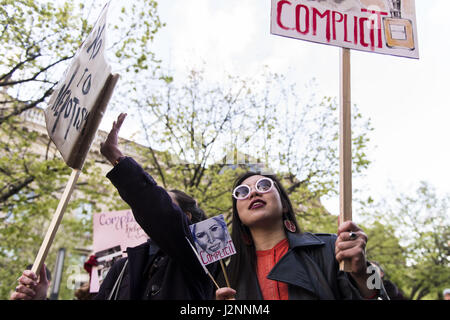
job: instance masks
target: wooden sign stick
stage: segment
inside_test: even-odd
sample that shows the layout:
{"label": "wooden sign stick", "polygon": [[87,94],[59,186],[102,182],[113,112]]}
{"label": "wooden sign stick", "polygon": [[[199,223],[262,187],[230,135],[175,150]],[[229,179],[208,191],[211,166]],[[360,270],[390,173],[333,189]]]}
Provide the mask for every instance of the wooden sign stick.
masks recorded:
{"label": "wooden sign stick", "polygon": [[71,196],[79,176],[81,172],[81,169],[73,169],[73,170],[59,203],[47,232],[31,270],[37,275],[38,275],[45,260],[55,236],[66,209]]}
{"label": "wooden sign stick", "polygon": [[203,269],[205,272],[210,278],[215,285],[217,289],[220,289],[219,285],[217,283],[214,278],[203,263],[202,262],[200,257],[197,251],[187,237],[185,237],[185,238],[189,244],[194,253]]}
{"label": "wooden sign stick", "polygon": [[226,270],[226,268],[222,259],[220,261],[219,259],[221,267],[224,274],[225,279],[226,281],[227,287],[231,288],[230,284]]}
{"label": "wooden sign stick", "polygon": [[[351,79],[350,56],[350,49],[345,48],[341,48],[340,55],[340,153],[339,159],[340,163],[340,207],[339,224],[352,219],[352,155],[351,146],[352,142],[351,137]],[[344,259],[340,264],[340,270],[348,272],[352,272],[350,261]]]}

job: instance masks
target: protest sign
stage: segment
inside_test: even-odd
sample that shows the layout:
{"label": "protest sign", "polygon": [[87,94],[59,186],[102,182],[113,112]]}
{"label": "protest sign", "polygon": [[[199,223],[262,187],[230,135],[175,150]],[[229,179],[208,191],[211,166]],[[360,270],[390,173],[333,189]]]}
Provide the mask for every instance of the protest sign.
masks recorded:
{"label": "protest sign", "polygon": [[219,215],[189,226],[191,231],[197,251],[203,265],[207,265],[216,261],[223,259],[236,253],[235,248],[228,231],[223,215]]}
{"label": "protest sign", "polygon": [[119,245],[122,251],[125,251],[127,247],[133,247],[143,243],[148,239],[148,236],[135,220],[131,210],[120,210],[122,211],[103,212],[95,213],[93,217],[93,247],[94,251],[99,251]]}
{"label": "protest sign", "polygon": [[47,129],[49,135],[69,167],[80,169],[90,148],[114,87],[117,76],[111,76],[111,67],[108,63],[105,56],[106,32],[106,20],[109,3],[107,3],[91,32],[78,50],[70,65],[59,82],[49,101],[45,114]]}
{"label": "protest sign", "polygon": [[147,241],[148,237],[147,235],[135,220],[131,210],[116,211],[95,213],[93,217],[93,250],[97,260],[98,266],[93,267],[91,272],[90,293],[98,292],[100,286],[114,262],[121,258],[126,256],[125,252],[128,247],[135,247]]}
{"label": "protest sign", "polygon": [[[229,234],[227,226],[222,214],[189,226],[190,228],[196,248],[196,253],[200,263],[201,263],[207,273],[209,274],[205,266],[216,261],[220,261],[220,262],[228,288],[230,285],[223,261],[221,260],[236,253],[235,247]],[[209,275],[212,279],[215,282],[211,275]]]}
{"label": "protest sign", "polygon": [[68,166],[74,169],[73,170],[48,229],[32,268],[32,271],[38,274],[47,255],[81,171],[82,167],[119,76],[111,73],[111,67],[107,62],[105,56],[106,34],[106,24],[107,14],[110,2],[104,6],[91,32],[76,53],[69,67],[65,72],[49,100],[48,106],[45,112],[46,125],[49,136],[56,146]]}
{"label": "protest sign", "polygon": [[[339,126],[340,200],[340,209],[338,224],[352,220],[352,188],[351,113],[351,82],[350,49],[419,59],[415,7],[415,0],[271,0],[271,33],[277,35],[340,47],[340,93]],[[351,263],[344,259],[340,264],[340,270],[351,272]]]}
{"label": "protest sign", "polygon": [[283,36],[351,49],[411,58],[419,58],[418,40],[416,21],[415,4],[414,0],[284,0],[272,0],[271,13],[271,34]]}
{"label": "protest sign", "polygon": [[90,292],[94,293],[98,292],[101,284],[114,263],[118,260],[123,257],[123,254],[120,246],[119,245],[103,250],[94,253],[97,261],[97,266],[93,266],[91,273],[90,284]]}

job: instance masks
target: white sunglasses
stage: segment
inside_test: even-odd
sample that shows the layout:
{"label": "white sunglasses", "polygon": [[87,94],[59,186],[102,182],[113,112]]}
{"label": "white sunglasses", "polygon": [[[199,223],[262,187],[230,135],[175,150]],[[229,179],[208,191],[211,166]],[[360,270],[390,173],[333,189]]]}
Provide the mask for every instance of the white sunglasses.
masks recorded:
{"label": "white sunglasses", "polygon": [[[255,183],[255,188],[257,192],[262,193],[266,193],[272,190],[272,189],[274,185],[273,180],[267,177],[264,177],[260,179]],[[251,187],[245,184],[244,184],[237,186],[233,191],[233,197],[238,200],[243,200],[249,197],[249,196],[251,192]]]}

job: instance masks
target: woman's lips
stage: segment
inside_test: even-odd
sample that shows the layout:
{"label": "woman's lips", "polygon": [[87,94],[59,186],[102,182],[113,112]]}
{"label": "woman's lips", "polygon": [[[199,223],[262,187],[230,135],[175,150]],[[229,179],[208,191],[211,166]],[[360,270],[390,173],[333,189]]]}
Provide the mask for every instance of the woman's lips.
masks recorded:
{"label": "woman's lips", "polygon": [[215,251],[219,250],[220,246],[220,243],[213,245],[208,248],[211,252],[217,252]]}
{"label": "woman's lips", "polygon": [[255,199],[257,200],[254,200],[250,203],[249,208],[250,210],[257,209],[266,205],[266,202],[260,199]]}

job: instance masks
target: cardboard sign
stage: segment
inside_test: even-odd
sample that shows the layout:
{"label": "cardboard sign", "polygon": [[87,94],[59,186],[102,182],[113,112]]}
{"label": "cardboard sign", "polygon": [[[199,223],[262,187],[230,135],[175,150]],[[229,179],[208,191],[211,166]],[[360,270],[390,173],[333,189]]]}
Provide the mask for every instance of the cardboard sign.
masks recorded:
{"label": "cardboard sign", "polygon": [[207,265],[216,261],[223,259],[236,253],[235,248],[228,231],[223,215],[219,215],[192,225],[190,225],[191,232],[193,237],[200,260],[203,265]]}
{"label": "cardboard sign", "polygon": [[125,256],[124,251],[129,247],[135,247],[147,241],[148,236],[135,220],[131,210],[95,213],[93,217],[93,249],[98,263],[98,267],[93,267],[91,275],[90,292],[98,292],[100,286],[114,262]]}
{"label": "cardboard sign", "polygon": [[78,50],[70,65],[59,82],[49,101],[45,114],[48,134],[57,147],[68,166],[76,169],[80,169],[89,150],[104,112],[100,107],[106,108],[105,99],[105,88],[111,73],[111,67],[106,60],[105,55],[107,13],[109,6],[109,1],[103,9],[96,23],[91,32]]}
{"label": "cardboard sign", "polygon": [[416,24],[415,4],[414,0],[272,0],[271,13],[271,33],[277,35],[341,47],[363,51],[413,58],[419,59],[418,39]]}
{"label": "cardboard sign", "polygon": [[148,236],[135,220],[131,210],[124,210],[120,211],[95,213],[93,217],[93,248],[95,252],[111,248],[119,245],[122,251],[125,251],[127,247],[133,247],[143,243],[148,239]]}
{"label": "cardboard sign", "polygon": [[[118,260],[123,257],[123,254],[120,245],[114,247],[103,250],[95,253],[96,259],[98,264],[93,270],[91,277],[91,287],[96,288],[95,292],[97,292],[101,284],[114,263]],[[97,283],[94,285],[93,280]]]}

